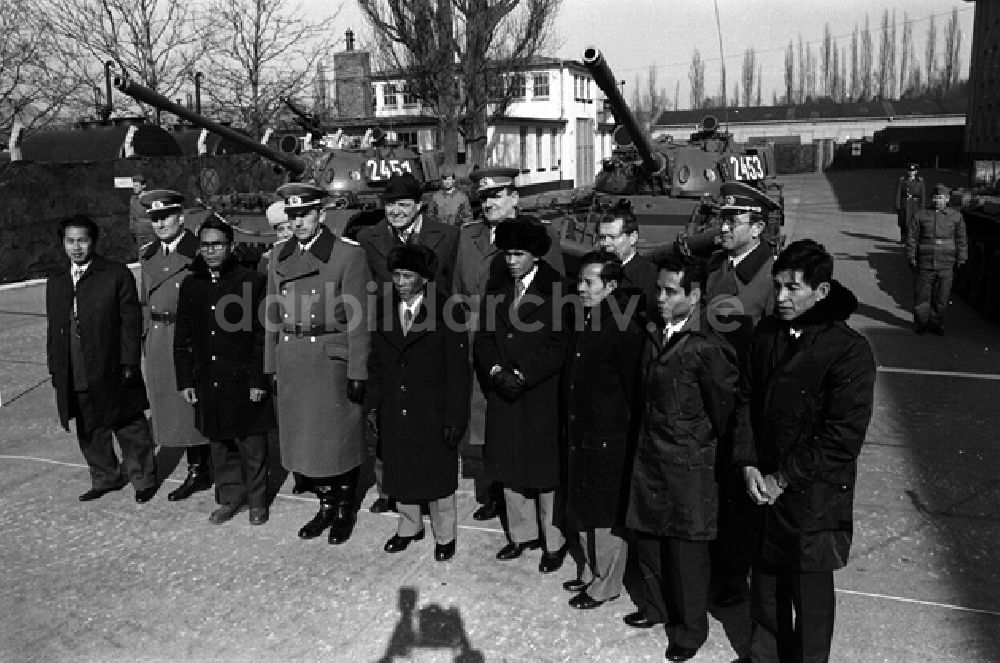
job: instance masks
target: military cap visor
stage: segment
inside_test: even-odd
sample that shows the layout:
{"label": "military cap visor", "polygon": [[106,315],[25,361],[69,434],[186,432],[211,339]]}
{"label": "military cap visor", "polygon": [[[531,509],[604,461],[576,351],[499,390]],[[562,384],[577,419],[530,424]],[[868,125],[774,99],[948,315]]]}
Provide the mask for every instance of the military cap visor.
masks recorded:
{"label": "military cap visor", "polygon": [[154,190],[145,193],[140,196],[139,201],[146,209],[147,216],[154,218],[161,218],[172,214],[179,213],[183,208],[184,197],[181,193],[170,190]]}
{"label": "military cap visor", "polygon": [[519,172],[516,168],[493,168],[474,171],[470,174],[470,179],[477,184],[477,191],[481,194],[507,188],[511,188],[515,187],[515,179]]}
{"label": "military cap visor", "polygon": [[720,194],[721,198],[720,213],[729,215],[750,212],[762,212],[777,209],[778,205],[766,195],[753,187],[739,182],[727,182],[720,187]]}
{"label": "military cap visor", "polygon": [[322,205],[322,201],[326,194],[324,190],[311,184],[299,183],[289,183],[278,188],[277,193],[283,200],[285,212],[287,213],[299,210],[307,210],[313,208],[318,208]]}

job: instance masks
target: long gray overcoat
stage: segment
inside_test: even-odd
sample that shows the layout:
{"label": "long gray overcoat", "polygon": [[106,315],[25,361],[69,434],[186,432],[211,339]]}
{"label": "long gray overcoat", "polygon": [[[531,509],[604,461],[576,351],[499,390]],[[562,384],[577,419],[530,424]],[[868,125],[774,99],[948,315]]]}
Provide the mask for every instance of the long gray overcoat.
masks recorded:
{"label": "long gray overcoat", "polygon": [[347,380],[366,380],[369,343],[366,296],[370,274],[364,251],[356,242],[337,236],[324,227],[309,249],[302,252],[298,240],[293,238],[284,243],[269,265],[268,298],[274,301],[265,338],[264,371],[277,377],[277,409],[282,464],[287,469],[311,477],[327,477],[341,474],[359,466],[364,458],[362,405],[348,401]]}

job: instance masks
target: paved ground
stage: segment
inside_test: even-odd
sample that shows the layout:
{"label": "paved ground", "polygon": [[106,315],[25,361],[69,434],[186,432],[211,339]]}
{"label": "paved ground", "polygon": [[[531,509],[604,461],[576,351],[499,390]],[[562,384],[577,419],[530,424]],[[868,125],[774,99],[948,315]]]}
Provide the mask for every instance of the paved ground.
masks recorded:
{"label": "paved ground", "polygon": [[[380,548],[394,530],[394,519],[361,511],[356,535],[346,547],[299,541],[294,532],[315,511],[314,503],[280,488],[268,526],[251,529],[244,517],[219,528],[206,523],[214,502],[205,492],[180,505],[165,500],[182,471],[178,468],[150,504],[135,505],[130,488],[87,505],[75,499],[89,484],[74,438],[57,425],[45,368],[42,288],[0,290],[0,585],[0,661],[261,660],[416,661],[661,661],[666,641],[663,631],[639,632],[625,627],[619,618],[631,609],[627,597],[583,614],[567,607],[560,584],[572,570],[544,577],[536,573],[537,553],[507,564],[492,558],[505,539],[497,527],[475,524],[469,485],[461,485],[459,553],[451,563],[435,563],[427,539],[399,555],[386,555]],[[856,507],[857,532],[850,566],[837,574],[838,614],[833,657],[835,661],[1000,661],[1000,563],[994,549],[1000,539],[1000,453],[996,433],[1000,395],[1000,327],[980,320],[957,300],[949,320],[947,337],[915,336],[910,330],[910,278],[898,243],[891,205],[894,171],[784,177],[791,233],[824,241],[838,257],[837,276],[857,292],[864,305],[852,322],[874,343],[880,369],[875,416],[863,454]],[[745,606],[714,615],[710,640],[695,661],[731,661],[747,642]],[[179,458],[161,453],[161,472],[171,472]],[[929,182],[959,179],[952,173],[924,173]]]}

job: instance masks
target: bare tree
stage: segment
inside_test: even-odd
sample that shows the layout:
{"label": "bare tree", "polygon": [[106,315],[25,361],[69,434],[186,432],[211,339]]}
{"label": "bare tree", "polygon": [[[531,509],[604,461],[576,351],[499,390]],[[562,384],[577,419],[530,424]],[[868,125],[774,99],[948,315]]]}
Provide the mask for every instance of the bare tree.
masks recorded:
{"label": "bare tree", "polygon": [[840,59],[841,63],[840,86],[841,90],[840,101],[849,101],[847,84],[848,79],[846,46],[841,49],[841,55]]}
{"label": "bare tree", "polygon": [[41,126],[55,119],[72,93],[77,90],[77,83],[63,78],[59,69],[51,63],[52,44],[46,16],[35,11],[34,5],[25,0],[10,0],[4,11],[0,13],[0,133],[7,134],[17,120],[26,128]]}
{"label": "bare tree", "polygon": [[673,99],[672,109],[675,110],[679,109],[679,96],[680,78],[675,83],[675,93]]}
{"label": "bare tree", "polygon": [[217,112],[230,115],[249,131],[254,138],[260,138],[281,107],[281,98],[299,95],[312,81],[312,73],[321,58],[333,44],[332,32],[328,28],[339,8],[331,16],[305,19],[299,9],[290,5],[289,0],[217,0],[210,10],[219,22],[214,33],[215,46],[207,52],[207,71],[211,84],[205,88]]}
{"label": "bare tree", "polygon": [[861,34],[861,39],[858,74],[860,83],[858,92],[859,100],[871,100],[873,92],[872,88],[873,48],[869,20],[866,13],[864,29]]}
{"label": "bare tree", "polygon": [[795,85],[794,68],[794,48],[791,39],[785,51],[784,68],[785,98],[785,103],[790,105],[795,103],[794,94]]}
{"label": "bare tree", "polygon": [[829,97],[833,97],[833,87],[835,72],[833,68],[833,53],[834,45],[830,28],[829,23],[825,23],[823,37],[820,49],[820,65],[822,77],[821,84],[821,89],[823,96]]}
{"label": "bare tree", "polygon": [[849,95],[852,100],[858,100],[861,91],[860,74],[859,49],[859,29],[857,23],[855,24],[851,40],[851,81]]}
{"label": "bare tree", "polygon": [[745,106],[751,106],[753,97],[754,82],[757,66],[756,56],[754,48],[752,46],[745,49],[742,64],[741,78],[743,89]]}
{"label": "bare tree", "polygon": [[899,98],[905,94],[909,81],[909,71],[908,67],[910,62],[912,46],[912,25],[908,19],[907,15],[904,11],[903,22],[903,28],[899,52]]}
{"label": "bare tree", "polygon": [[801,33],[798,36],[798,81],[797,86],[796,103],[800,104],[804,102],[806,95],[807,63],[804,42]]}
{"label": "bare tree", "polygon": [[937,38],[935,22],[935,18],[933,14],[930,16],[925,48],[926,84],[929,88],[934,87],[937,67],[936,44]]}
{"label": "bare tree", "polygon": [[806,97],[813,102],[816,98],[817,72],[817,58],[813,53],[811,44],[806,44],[806,80],[807,84]]}
{"label": "bare tree", "polygon": [[457,138],[462,133],[470,163],[485,164],[488,126],[498,118],[505,116],[512,102],[519,96],[526,66],[543,50],[552,32],[552,24],[561,0],[358,0],[387,64],[437,118],[446,162],[453,163],[457,158]]}
{"label": "bare tree", "polygon": [[885,99],[889,98],[889,89],[890,73],[889,58],[893,48],[889,41],[890,31],[889,23],[890,23],[889,11],[887,9],[883,11],[880,27],[879,62],[876,80],[876,92],[879,99]]}
{"label": "bare tree", "polygon": [[954,7],[949,22],[946,28],[944,61],[942,75],[943,88],[946,93],[959,82],[960,64],[960,52],[962,34],[958,21],[958,9]]}
{"label": "bare tree", "polygon": [[705,99],[705,62],[701,59],[700,51],[696,48],[693,53],[688,75],[690,86],[690,101],[692,109],[698,109],[703,107]]}
{"label": "bare tree", "polygon": [[762,104],[762,71],[763,69],[762,64],[758,66],[756,92],[755,105],[759,108]]}
{"label": "bare tree", "polygon": [[896,68],[897,64],[896,59],[896,12],[894,7],[892,14],[891,27],[889,38],[888,67],[888,92],[889,98],[897,98],[896,91]]}
{"label": "bare tree", "polygon": [[44,0],[40,10],[47,13],[53,37],[58,47],[55,55],[67,78],[79,81],[90,89],[103,85],[103,63],[108,60],[113,61],[119,70],[144,85],[170,98],[191,80],[197,62],[208,47],[207,23],[200,20],[192,4],[181,0]]}
{"label": "bare tree", "polygon": [[834,101],[840,101],[841,86],[840,75],[840,68],[838,48],[835,42],[831,46],[831,52],[828,96]]}

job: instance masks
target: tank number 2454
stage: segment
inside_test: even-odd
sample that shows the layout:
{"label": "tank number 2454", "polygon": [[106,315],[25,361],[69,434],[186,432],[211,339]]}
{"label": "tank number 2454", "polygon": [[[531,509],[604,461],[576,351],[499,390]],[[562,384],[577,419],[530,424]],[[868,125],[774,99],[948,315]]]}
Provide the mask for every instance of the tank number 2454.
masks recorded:
{"label": "tank number 2454", "polygon": [[741,156],[730,156],[729,159],[732,172],[735,179],[742,180],[760,180],[765,178],[766,174],[759,155],[743,155]]}
{"label": "tank number 2454", "polygon": [[370,159],[366,161],[367,180],[372,181],[377,181],[390,178],[393,174],[400,175],[404,173],[413,173],[409,162],[405,160],[393,159]]}

